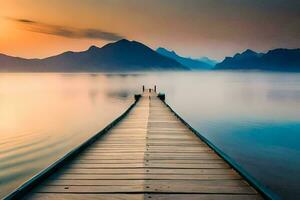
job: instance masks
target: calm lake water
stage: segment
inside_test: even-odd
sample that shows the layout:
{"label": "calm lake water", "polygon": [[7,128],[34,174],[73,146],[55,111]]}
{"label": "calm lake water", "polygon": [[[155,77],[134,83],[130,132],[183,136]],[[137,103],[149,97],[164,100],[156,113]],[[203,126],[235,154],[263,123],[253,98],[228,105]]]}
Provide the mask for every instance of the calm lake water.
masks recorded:
{"label": "calm lake water", "polygon": [[140,92],[141,85],[152,86],[157,85],[159,91],[166,93],[166,101],[187,121],[202,134],[228,155],[263,185],[274,192],[281,199],[300,199],[299,181],[300,177],[300,73],[228,72],[196,72],[194,73],[155,73],[123,75],[85,74],[57,74],[53,73],[35,74],[0,74],[0,197],[4,196],[44,168],[96,133],[127,109],[133,101],[133,94]]}

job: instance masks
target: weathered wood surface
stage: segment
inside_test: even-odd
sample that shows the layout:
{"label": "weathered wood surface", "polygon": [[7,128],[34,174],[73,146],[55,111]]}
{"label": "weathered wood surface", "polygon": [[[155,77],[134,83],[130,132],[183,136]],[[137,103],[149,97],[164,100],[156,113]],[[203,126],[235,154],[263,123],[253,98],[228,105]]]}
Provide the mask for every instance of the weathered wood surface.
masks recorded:
{"label": "weathered wood surface", "polygon": [[144,199],[167,200],[171,199],[188,200],[202,199],[207,200],[249,200],[262,198],[243,178],[203,142],[190,131],[154,94],[144,93],[141,99],[125,119],[120,122],[100,139],[34,189],[24,198],[31,199],[86,199],[139,200]]}

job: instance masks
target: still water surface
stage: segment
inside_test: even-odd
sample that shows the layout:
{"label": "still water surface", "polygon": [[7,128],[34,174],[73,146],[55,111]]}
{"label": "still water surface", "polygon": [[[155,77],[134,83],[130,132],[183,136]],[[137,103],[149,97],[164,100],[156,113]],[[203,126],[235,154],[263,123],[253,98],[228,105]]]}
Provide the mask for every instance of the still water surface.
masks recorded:
{"label": "still water surface", "polygon": [[0,74],[0,198],[6,194],[97,132],[119,115],[133,102],[132,95],[139,92],[143,84],[149,87],[156,84],[160,90],[166,93],[167,101],[177,112],[202,134],[227,154],[260,182],[283,199],[299,199],[300,159],[300,74],[285,73],[241,72],[201,72],[197,73],[157,73],[126,75],[84,74]]}

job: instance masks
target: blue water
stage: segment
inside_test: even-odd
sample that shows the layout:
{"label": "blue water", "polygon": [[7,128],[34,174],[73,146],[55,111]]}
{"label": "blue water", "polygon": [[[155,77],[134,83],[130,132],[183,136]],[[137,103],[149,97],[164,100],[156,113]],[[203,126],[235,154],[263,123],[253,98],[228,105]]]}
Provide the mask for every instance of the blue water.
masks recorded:
{"label": "blue water", "polygon": [[214,125],[211,125],[191,120],[191,124],[212,142],[220,148],[236,162],[240,165],[250,174],[265,186],[284,199],[294,199],[300,197],[299,185],[300,175],[300,160],[299,156],[300,152],[299,142],[300,136],[300,122],[283,122],[261,121],[256,121],[245,119],[240,119],[237,121],[216,121]]}
{"label": "blue water", "polygon": [[242,72],[211,72],[177,73],[161,72],[163,73],[112,74],[0,74],[0,197],[6,194],[101,129],[125,110],[133,101],[133,94],[141,92],[142,85],[149,87],[158,86],[158,90],[166,93],[166,102],[199,132],[212,142],[260,183],[273,192],[278,199],[300,199],[299,181],[300,175],[300,73]]}
{"label": "blue water", "polygon": [[[300,199],[300,192],[299,188],[300,178],[300,74],[282,73],[251,72],[246,73],[234,72],[225,72],[223,73],[202,73],[195,75],[190,75],[189,86],[179,86],[167,99],[170,105],[187,121],[198,131],[229,156],[234,161],[266,188],[273,192],[273,197],[280,199]],[[186,94],[182,97],[178,93]],[[206,81],[199,80],[201,78]]]}

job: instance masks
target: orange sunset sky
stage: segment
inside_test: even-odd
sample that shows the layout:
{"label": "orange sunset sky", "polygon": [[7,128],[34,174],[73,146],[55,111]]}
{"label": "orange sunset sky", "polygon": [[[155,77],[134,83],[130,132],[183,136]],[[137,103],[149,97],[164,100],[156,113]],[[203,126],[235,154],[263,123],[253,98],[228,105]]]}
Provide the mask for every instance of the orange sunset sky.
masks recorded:
{"label": "orange sunset sky", "polygon": [[174,50],[182,55],[195,57],[208,56],[212,58],[221,60],[226,56],[250,48],[257,51],[264,51],[274,48],[300,48],[300,1],[294,0],[261,0],[257,1],[249,0],[127,0],[0,0],[0,53],[29,58],[37,57],[42,58],[70,50],[77,51],[84,50],[93,45],[101,46],[107,43],[123,38],[139,41],[153,48],[161,46]]}

